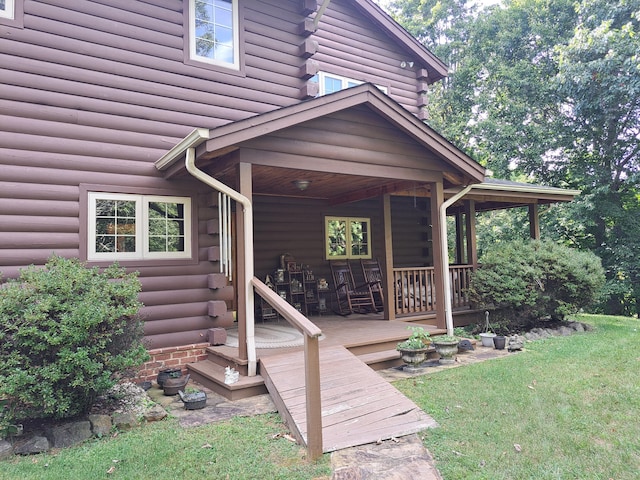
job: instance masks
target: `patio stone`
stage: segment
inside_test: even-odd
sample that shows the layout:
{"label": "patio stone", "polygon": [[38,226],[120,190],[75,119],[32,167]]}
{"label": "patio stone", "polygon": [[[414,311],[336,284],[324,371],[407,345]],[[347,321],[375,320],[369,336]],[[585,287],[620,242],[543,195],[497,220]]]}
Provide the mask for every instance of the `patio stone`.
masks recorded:
{"label": "patio stone", "polygon": [[337,451],[331,454],[331,463],[333,472],[331,480],[440,480],[443,479],[433,464],[432,458],[417,434],[407,436],[383,442],[355,447]]}

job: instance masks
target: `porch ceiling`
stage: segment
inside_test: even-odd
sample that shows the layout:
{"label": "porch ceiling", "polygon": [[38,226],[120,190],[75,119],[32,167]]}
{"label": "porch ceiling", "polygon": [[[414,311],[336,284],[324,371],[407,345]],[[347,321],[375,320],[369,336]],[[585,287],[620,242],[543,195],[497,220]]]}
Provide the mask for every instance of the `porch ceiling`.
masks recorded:
{"label": "porch ceiling", "polygon": [[[348,175],[299,169],[281,168],[259,165],[252,165],[252,171],[253,195],[279,196],[326,200],[331,204],[339,204],[377,197],[386,194],[401,194],[418,188],[419,184],[422,192],[428,193],[428,185],[421,185],[414,181],[398,180],[360,175]],[[237,188],[235,168],[229,167],[224,170],[216,173],[215,177],[233,188]],[[305,180],[310,182],[307,188],[302,190],[293,183],[298,180]]]}

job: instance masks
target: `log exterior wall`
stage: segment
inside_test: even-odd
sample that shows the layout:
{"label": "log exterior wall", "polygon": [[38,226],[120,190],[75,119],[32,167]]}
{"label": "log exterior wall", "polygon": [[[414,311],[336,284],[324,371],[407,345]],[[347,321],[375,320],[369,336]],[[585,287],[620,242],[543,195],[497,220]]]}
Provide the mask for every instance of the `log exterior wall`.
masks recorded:
{"label": "log exterior wall", "polygon": [[[382,204],[379,198],[338,206],[330,206],[325,202],[317,200],[305,200],[266,196],[259,196],[254,199],[255,219],[255,273],[262,279],[271,274],[279,267],[281,254],[290,254],[300,263],[308,264],[317,277],[323,277],[330,281],[331,277],[329,262],[325,258],[324,216],[346,216],[371,218],[372,256],[382,261],[384,254],[384,232]],[[430,241],[426,236],[429,230],[430,218],[428,199],[418,199],[415,203],[412,197],[392,197],[393,239],[393,249],[394,267],[403,267],[428,266],[432,265]],[[425,225],[416,229],[416,224]]]}
{"label": "log exterior wall", "polygon": [[[202,343],[208,328],[232,324],[232,312],[210,317],[207,302],[222,301],[232,304],[233,290],[230,286],[209,287],[218,266],[214,255],[219,239],[207,230],[207,221],[216,220],[217,211],[206,188],[189,178],[166,180],[153,163],[195,127],[211,128],[302,101],[309,76],[303,73],[315,69],[388,86],[390,95],[412,112],[418,112],[420,81],[415,72],[401,68],[402,50],[347,0],[332,0],[316,32],[310,35],[299,28],[310,15],[305,6],[315,2],[296,0],[240,0],[241,11],[242,69],[238,72],[184,62],[184,29],[186,0],[101,0],[91,1],[51,0],[18,0],[24,11],[15,22],[0,22],[0,269],[4,277],[16,277],[19,269],[30,264],[43,264],[52,253],[86,260],[86,227],[82,220],[86,192],[91,185],[133,193],[144,191],[173,195],[191,192],[197,204],[197,249],[191,262],[121,262],[125,266],[140,273],[148,347],[157,348]],[[265,203],[259,204],[256,248],[262,259],[256,271],[267,271],[267,260],[282,249],[272,252],[258,240],[267,234],[264,225],[273,215]],[[279,228],[286,234],[292,217],[304,224],[308,216],[299,204]],[[319,214],[329,210],[314,206]],[[286,245],[296,255],[296,245]]]}

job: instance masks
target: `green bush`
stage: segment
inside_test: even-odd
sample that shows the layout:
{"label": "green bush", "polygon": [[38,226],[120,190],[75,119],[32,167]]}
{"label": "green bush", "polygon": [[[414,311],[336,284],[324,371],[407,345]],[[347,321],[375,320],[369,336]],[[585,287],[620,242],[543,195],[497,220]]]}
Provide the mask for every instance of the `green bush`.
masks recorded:
{"label": "green bush", "polygon": [[515,330],[528,323],[546,317],[562,321],[566,315],[575,313],[595,303],[605,282],[604,272],[599,258],[592,253],[579,251],[548,241],[514,241],[498,244],[487,251],[480,261],[481,267],[472,274],[469,291],[470,300],[482,308],[496,309],[493,325],[502,324],[509,330]]}
{"label": "green bush", "polygon": [[125,372],[148,359],[148,355],[142,343],[142,323],[138,317],[140,284],[136,274],[128,274],[116,264],[101,271],[97,268],[88,268],[77,259],[66,259],[53,255],[44,268],[32,266],[22,270],[19,278],[8,280],[0,290],[0,397],[8,401],[4,414],[4,423],[35,418],[68,418],[87,412],[97,397],[110,389]]}

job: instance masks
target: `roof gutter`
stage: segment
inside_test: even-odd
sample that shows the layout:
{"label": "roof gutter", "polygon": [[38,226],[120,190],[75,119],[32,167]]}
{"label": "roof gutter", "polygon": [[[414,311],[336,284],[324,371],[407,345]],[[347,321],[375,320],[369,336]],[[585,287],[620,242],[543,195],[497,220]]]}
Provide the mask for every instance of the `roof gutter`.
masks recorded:
{"label": "roof gutter", "polygon": [[[565,189],[556,187],[551,187],[535,185],[536,186],[504,184],[496,183],[483,183],[473,185],[474,190],[509,191],[513,192],[536,193],[560,194],[576,196],[581,194],[580,190]],[[444,191],[451,194],[454,190],[449,189]]]}
{"label": "roof gutter", "polygon": [[254,299],[252,280],[254,276],[253,239],[253,216],[251,200],[197,168],[195,164],[195,147],[209,139],[209,129],[198,128],[194,130],[155,163],[157,170],[163,170],[174,164],[181,155],[185,152],[185,166],[188,172],[195,178],[214,189],[227,195],[241,205],[243,209],[243,221],[245,234],[244,241],[245,260],[244,265],[245,284],[243,287],[247,293],[245,305],[246,313],[246,337],[248,361],[248,376],[256,376],[257,370],[255,339]]}
{"label": "roof gutter", "polygon": [[442,264],[442,270],[441,274],[444,280],[444,294],[445,320],[447,331],[447,335],[453,335],[454,323],[453,325],[452,306],[451,281],[449,270],[449,260],[447,234],[447,225],[446,212],[447,208],[467,194],[475,185],[468,185],[462,190],[441,204],[439,208],[440,236],[440,249],[443,255]]}

